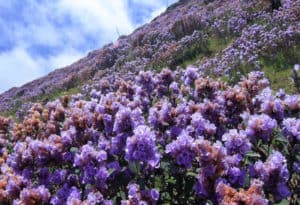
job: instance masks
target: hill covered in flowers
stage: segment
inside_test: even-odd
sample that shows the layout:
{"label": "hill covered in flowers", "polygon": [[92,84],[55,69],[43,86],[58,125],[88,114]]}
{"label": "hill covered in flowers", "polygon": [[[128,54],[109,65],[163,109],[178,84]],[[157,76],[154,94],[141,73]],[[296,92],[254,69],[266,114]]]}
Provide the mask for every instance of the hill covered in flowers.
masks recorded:
{"label": "hill covered in flowers", "polygon": [[[294,64],[299,63],[300,19],[300,1],[295,0],[273,1],[191,1],[180,2],[168,8],[166,12],[129,36],[120,38],[117,42],[91,53],[84,59],[68,67],[50,74],[44,78],[4,93],[0,99],[1,110],[12,109],[16,117],[0,117],[0,204],[33,205],[37,204],[74,205],[121,204],[125,205],[154,204],[220,204],[224,205],[241,204],[300,204],[300,97],[294,84],[288,84]],[[297,76],[298,65],[293,72]]]}
{"label": "hill covered in flowers", "polygon": [[64,94],[73,94],[80,91],[82,85],[89,84],[106,76],[136,74],[141,70],[160,70],[166,66],[175,71],[176,67],[182,68],[192,64],[201,68],[201,72],[213,77],[222,77],[226,82],[234,83],[238,81],[242,75],[246,75],[251,70],[263,70],[271,82],[271,86],[276,89],[284,88],[289,92],[293,92],[293,86],[289,79],[294,64],[298,64],[300,60],[300,40],[299,28],[300,8],[298,0],[260,0],[256,1],[244,0],[182,0],[168,8],[165,12],[147,24],[139,28],[128,36],[121,36],[116,42],[109,44],[98,50],[92,51],[84,58],[67,67],[57,70],[42,78],[29,83],[19,88],[13,88],[0,95],[0,112],[7,114],[15,113],[23,105],[25,110],[29,108],[32,102],[46,102]]}
{"label": "hill covered in flowers", "polygon": [[140,73],[134,80],[112,79],[103,79],[99,83],[85,89],[86,93],[61,98],[46,105],[35,104],[22,123],[15,123],[9,118],[0,117],[1,145],[1,174],[0,199],[2,203],[27,204],[160,204],[166,203],[183,204],[261,204],[276,203],[288,199],[291,204],[297,204],[299,199],[300,99],[300,95],[288,95],[282,90],[273,93],[269,86],[269,82],[261,72],[252,72],[235,85],[230,86],[219,80],[201,76],[197,69],[189,68],[185,70],[172,71],[165,69],[156,74],[150,71]]}

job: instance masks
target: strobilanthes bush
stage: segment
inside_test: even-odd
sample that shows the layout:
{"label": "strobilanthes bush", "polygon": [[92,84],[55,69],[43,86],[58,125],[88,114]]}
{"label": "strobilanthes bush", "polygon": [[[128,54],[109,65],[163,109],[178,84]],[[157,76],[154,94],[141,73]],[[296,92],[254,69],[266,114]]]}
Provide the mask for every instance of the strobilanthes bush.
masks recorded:
{"label": "strobilanthes bush", "polygon": [[0,198],[1,204],[131,204],[161,204],[165,203],[182,204],[259,204],[278,203],[283,200],[287,200],[292,204],[299,203],[299,176],[300,96],[287,94],[281,90],[275,94],[268,86],[268,81],[261,72],[252,72],[235,85],[231,86],[218,80],[202,77],[196,69],[189,68],[185,71],[175,72],[166,69],[157,74],[151,71],[140,72],[136,79],[127,81],[119,79],[110,82],[106,90],[93,88],[86,101],[84,95],[74,95],[70,101],[62,98],[42,106],[38,104],[34,105],[20,124],[11,119],[0,117]]}

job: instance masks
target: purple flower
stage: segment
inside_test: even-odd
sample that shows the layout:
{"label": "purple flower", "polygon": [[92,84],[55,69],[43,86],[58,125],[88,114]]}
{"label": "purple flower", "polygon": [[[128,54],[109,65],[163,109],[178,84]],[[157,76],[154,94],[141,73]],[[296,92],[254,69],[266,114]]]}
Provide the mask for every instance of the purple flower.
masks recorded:
{"label": "purple flower", "polygon": [[158,201],[160,195],[158,190],[156,189],[151,189],[150,192],[150,198],[154,201]]}
{"label": "purple flower", "polygon": [[22,204],[36,204],[44,202],[45,204],[50,198],[50,194],[49,190],[42,185],[43,186],[38,186],[37,188],[29,189],[26,188],[21,191],[20,195],[20,199]]}
{"label": "purple flower", "polygon": [[241,187],[245,184],[246,176],[246,172],[244,170],[237,167],[233,167],[228,170],[228,180],[232,186]]}
{"label": "purple flower", "polygon": [[161,130],[165,127],[169,126],[174,120],[171,115],[172,110],[172,106],[170,102],[164,101],[161,106],[157,107],[152,107],[151,109],[150,107],[148,120],[151,126],[155,129]]}
{"label": "purple flower", "polygon": [[157,150],[157,148],[155,144],[155,135],[150,129],[150,128],[144,125],[139,125],[134,131],[134,135],[131,137],[127,138],[125,153],[125,159],[128,161],[139,161],[148,164],[153,167],[157,166],[160,160],[160,155]]}
{"label": "purple flower", "polygon": [[299,103],[300,99],[298,95],[289,95],[285,98],[284,102],[290,110],[294,111],[299,109]]}
{"label": "purple flower", "polygon": [[192,118],[191,123],[192,127],[195,129],[195,133],[197,137],[200,136],[210,137],[214,135],[216,132],[216,126],[212,123],[211,123],[207,120],[203,118],[203,117],[200,113],[196,112],[198,113],[194,113],[191,117]]}
{"label": "purple flower", "polygon": [[287,168],[287,163],[285,158],[280,152],[276,151],[275,151],[268,157],[265,163],[263,163],[260,161],[256,162],[253,167],[252,171],[249,173],[254,177],[258,177],[264,182],[264,186],[268,191],[272,193],[276,200],[277,201],[278,201],[287,197],[291,194],[290,193],[286,184],[289,178],[289,172]]}
{"label": "purple flower", "polygon": [[169,87],[173,94],[177,96],[180,92],[180,90],[178,84],[179,83],[173,82],[172,82]]}
{"label": "purple flower", "polygon": [[274,99],[276,100],[264,100],[264,101],[261,106],[261,108],[262,112],[269,115],[274,118],[278,120],[282,120],[284,116],[284,107],[282,101],[278,99]]}
{"label": "purple flower", "polygon": [[293,171],[298,174],[300,174],[300,163],[298,162],[294,162],[293,165]]}
{"label": "purple flower", "polygon": [[130,200],[122,200],[121,204],[124,205],[137,204],[141,205],[154,204],[158,201],[159,197],[159,191],[156,189],[144,190],[140,190],[140,186],[137,184],[133,183],[129,183],[127,187],[128,191],[128,199]]}
{"label": "purple flower", "polygon": [[244,132],[238,132],[238,130],[234,129],[232,129],[227,133],[222,136],[222,140],[225,142],[225,146],[228,154],[232,155],[235,154],[239,154],[243,155],[248,151],[250,150],[251,146],[251,144],[249,140]]}
{"label": "purple flower", "polygon": [[183,76],[183,80],[185,85],[189,85],[193,84],[195,80],[199,77],[198,70],[197,68],[189,66],[185,71]]}
{"label": "purple flower", "polygon": [[180,135],[177,138],[177,139],[166,146],[166,153],[171,155],[172,157],[176,159],[177,164],[183,166],[188,169],[191,168],[193,160],[195,159],[196,155],[195,151],[193,149],[193,144],[194,140],[191,136],[190,137],[186,131],[182,131]]}
{"label": "purple flower", "polygon": [[248,136],[254,141],[258,141],[256,140],[261,139],[264,141],[269,141],[272,134],[273,130],[277,125],[277,121],[271,118],[267,115],[263,114],[260,115],[254,115],[250,116],[248,123],[248,128],[247,126],[246,132],[247,136]]}
{"label": "purple flower", "polygon": [[291,195],[291,191],[290,193],[288,186],[287,187],[286,183],[278,183],[274,191],[273,196],[274,194],[275,201],[279,201],[286,198]]}
{"label": "purple flower", "polygon": [[114,124],[113,129],[114,132],[119,133],[127,132],[132,130],[132,126],[131,111],[129,108],[122,108],[117,112],[116,117]]}
{"label": "purple flower", "polygon": [[228,168],[228,164],[226,160],[226,153],[225,149],[219,141],[218,141],[212,145],[209,141],[201,139],[197,139],[195,142],[195,149],[197,152],[197,156],[199,156],[200,172],[197,178],[198,179],[194,187],[194,189],[198,197],[205,199],[215,196],[215,185],[224,177],[227,172]]}
{"label": "purple flower", "polygon": [[102,203],[104,199],[102,194],[99,192],[90,192],[87,197],[87,203],[92,205],[96,205],[101,203],[101,201]]}
{"label": "purple flower", "polygon": [[154,89],[156,85],[156,81],[153,77],[153,73],[150,71],[145,71],[147,72],[141,71],[140,71],[138,76],[136,77],[136,81],[142,88],[144,90],[150,94]]}
{"label": "purple flower", "polygon": [[106,187],[106,184],[105,183],[108,177],[109,177],[109,173],[107,169],[104,167],[100,167],[97,171],[94,177],[95,177],[96,181],[95,180],[96,186],[100,189]]}
{"label": "purple flower", "polygon": [[206,186],[205,187],[206,179],[205,181],[204,175],[200,175],[198,178],[197,182],[195,184],[194,189],[198,197],[203,198],[207,198],[209,196],[209,192]]}
{"label": "purple flower", "polygon": [[128,108],[119,108],[121,109],[117,112],[116,117],[113,128],[113,131],[117,133],[121,133],[130,132],[138,126],[144,123],[144,119],[142,115],[142,113],[140,109],[136,109],[132,111]]}
{"label": "purple flower", "polygon": [[105,161],[107,158],[107,153],[103,150],[97,151],[89,144],[85,144],[87,145],[82,146],[80,154],[78,152],[75,156],[74,161],[74,165],[77,166],[83,166],[87,164],[92,161],[96,161],[100,163],[101,162]]}
{"label": "purple flower", "polygon": [[217,197],[219,204],[225,205],[234,204],[250,204],[267,205],[268,201],[265,197],[262,188],[263,183],[261,181],[257,180],[252,180],[251,185],[248,190],[243,190],[243,189],[239,191],[233,188],[222,181],[221,181],[217,184],[216,189]]}
{"label": "purple flower", "polygon": [[294,139],[298,141],[300,141],[300,120],[295,118],[286,118],[288,119],[284,119],[282,123],[283,127],[283,132],[286,137],[290,140],[293,141]]}
{"label": "purple flower", "polygon": [[111,134],[111,133],[113,130],[113,125],[114,127],[112,116],[108,114],[104,114],[103,116],[104,126],[105,128],[104,129],[106,134]]}

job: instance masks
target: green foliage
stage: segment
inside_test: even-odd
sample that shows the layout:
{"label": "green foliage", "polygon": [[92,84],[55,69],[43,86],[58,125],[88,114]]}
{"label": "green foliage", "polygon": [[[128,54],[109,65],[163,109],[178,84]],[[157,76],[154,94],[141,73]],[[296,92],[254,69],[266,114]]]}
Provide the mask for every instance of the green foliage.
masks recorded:
{"label": "green foliage", "polygon": [[59,98],[59,97],[67,95],[68,96],[79,93],[80,91],[80,87],[77,86],[66,90],[57,90],[49,94],[45,94],[41,96],[37,99],[37,102],[42,102],[51,101]]}
{"label": "green foliage", "polygon": [[265,57],[261,59],[262,66],[262,70],[264,71],[266,76],[270,81],[271,87],[275,90],[277,90],[281,88],[285,89],[288,93],[292,93],[296,91],[294,86],[290,78],[291,76],[294,65],[300,62],[300,47],[299,45],[285,50],[280,50],[276,53],[270,58]]}

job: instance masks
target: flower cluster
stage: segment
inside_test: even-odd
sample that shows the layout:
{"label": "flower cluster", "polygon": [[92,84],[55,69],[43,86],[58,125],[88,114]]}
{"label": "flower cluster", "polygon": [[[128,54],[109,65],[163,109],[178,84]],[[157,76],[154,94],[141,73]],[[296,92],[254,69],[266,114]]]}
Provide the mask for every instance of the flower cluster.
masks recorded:
{"label": "flower cluster", "polygon": [[[179,3],[175,13],[170,11],[170,16],[176,20],[174,24],[155,24],[158,28],[162,28],[168,34],[152,31],[142,28],[133,35],[130,43],[120,40],[117,46],[121,54],[128,53],[128,46],[133,44],[140,49],[132,49],[133,62],[124,56],[117,60],[112,49],[105,49],[98,57],[104,60],[100,66],[117,64],[128,68],[128,73],[124,75],[113,74],[84,87],[82,93],[58,99],[44,104],[36,104],[22,113],[22,121],[15,121],[10,118],[0,117],[0,204],[49,204],[53,205],[70,204],[90,205],[105,204],[202,204],[206,203],[223,204],[260,204],[277,203],[285,198],[294,204],[299,190],[300,144],[300,95],[285,93],[282,89],[275,94],[269,86],[269,82],[261,71],[254,71],[228,84],[224,74],[246,65],[258,65],[259,56],[277,48],[286,49],[299,41],[299,10],[299,1],[284,1],[282,8],[271,13],[266,11],[258,12],[256,2],[227,0],[225,5],[218,1],[204,1],[198,5],[205,5],[197,15],[192,15],[188,12],[196,13],[201,6],[182,7],[183,3]],[[192,46],[197,50],[204,51],[214,43],[208,34],[215,38],[226,35],[230,38],[236,36],[235,40],[215,58],[201,61],[201,66],[189,66],[185,69],[175,69],[176,65],[184,59],[178,54],[194,55],[183,50]],[[140,69],[149,64],[151,58],[154,66],[163,60],[175,70],[164,68],[161,72],[141,71],[135,75],[129,69]],[[177,13],[186,13],[183,18]],[[223,79],[215,79],[221,74]],[[163,14],[161,18],[169,18]],[[273,24],[276,28],[270,29]],[[149,47],[146,51],[143,46]]]}
{"label": "flower cluster", "polygon": [[[289,182],[299,175],[299,162],[297,157],[288,151],[297,152],[299,145],[299,134],[297,114],[300,108],[291,105],[291,99],[298,99],[281,91],[273,95],[261,72],[252,72],[235,86],[229,86],[217,80],[199,77],[194,79],[188,76],[196,70],[190,69],[172,73],[169,69],[157,74],[147,71],[152,77],[151,90],[147,85],[149,80],[142,80],[146,75],[144,71],[138,75],[136,84],[129,81],[115,79],[108,87],[109,92],[93,89],[88,101],[76,94],[71,100],[62,99],[50,102],[45,107],[35,104],[21,123],[16,123],[10,119],[2,117],[0,121],[1,157],[0,201],[8,203],[49,203],[54,205],[65,204],[103,204],[120,203],[127,204],[144,203],[153,204],[164,202],[184,203],[186,196],[190,204],[208,200],[225,204],[231,201],[258,201],[265,204],[267,200],[276,202],[291,196],[298,189]],[[274,103],[279,101],[282,108],[279,116],[276,109],[266,109],[264,98]],[[177,93],[170,92],[169,87],[176,83],[178,87]],[[261,180],[250,185],[248,178],[255,180]],[[201,82],[209,82],[204,90]],[[124,195],[128,187],[128,198]],[[237,191],[239,188],[248,191]]]}
{"label": "flower cluster", "polygon": [[250,173],[251,175],[256,176],[261,179],[264,183],[264,186],[268,192],[272,193],[276,201],[278,201],[284,198],[285,198],[291,194],[286,184],[289,178],[289,171],[288,171],[285,157],[280,153],[280,152],[276,151],[275,152],[271,154],[268,158],[264,164],[263,162],[259,161],[254,164],[253,168]]}

